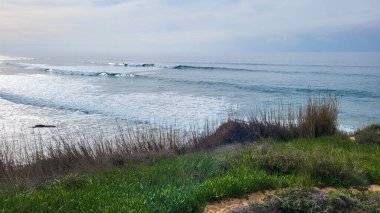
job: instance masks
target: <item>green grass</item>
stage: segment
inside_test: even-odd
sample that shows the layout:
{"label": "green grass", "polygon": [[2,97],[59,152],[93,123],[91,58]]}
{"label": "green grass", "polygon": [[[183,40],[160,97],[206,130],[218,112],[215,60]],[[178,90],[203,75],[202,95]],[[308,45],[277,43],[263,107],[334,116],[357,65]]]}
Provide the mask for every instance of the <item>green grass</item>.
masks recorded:
{"label": "green grass", "polygon": [[380,184],[380,166],[379,162],[380,146],[360,144],[356,144],[338,137],[323,137],[315,139],[301,139],[288,142],[275,142],[267,141],[232,147],[222,147],[214,151],[192,153],[167,157],[158,157],[140,162],[129,161],[125,162],[123,167],[116,167],[107,172],[91,172],[83,174],[72,174],[60,179],[42,184],[33,189],[17,185],[2,187],[0,191],[0,211],[7,212],[112,212],[201,212],[207,202],[232,197],[238,197],[254,191],[287,187],[330,186],[344,187],[353,186],[364,186],[368,184]]}

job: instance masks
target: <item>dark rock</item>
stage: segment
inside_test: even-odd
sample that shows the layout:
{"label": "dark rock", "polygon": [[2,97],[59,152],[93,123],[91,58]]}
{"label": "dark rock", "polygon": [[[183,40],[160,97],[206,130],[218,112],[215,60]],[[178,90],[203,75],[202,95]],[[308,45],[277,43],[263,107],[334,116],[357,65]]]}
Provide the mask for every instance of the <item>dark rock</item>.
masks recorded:
{"label": "dark rock", "polygon": [[46,125],[38,124],[32,127],[33,128],[56,128],[56,126],[52,125]]}

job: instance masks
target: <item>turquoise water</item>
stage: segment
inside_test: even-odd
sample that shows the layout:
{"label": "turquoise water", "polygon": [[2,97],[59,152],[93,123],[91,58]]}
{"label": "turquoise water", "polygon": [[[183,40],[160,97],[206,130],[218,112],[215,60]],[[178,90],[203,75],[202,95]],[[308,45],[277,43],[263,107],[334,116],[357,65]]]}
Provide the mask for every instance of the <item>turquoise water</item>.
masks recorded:
{"label": "turquoise water", "polygon": [[173,125],[185,128],[198,125],[207,120],[222,120],[232,113],[241,115],[253,109],[290,103],[296,105],[303,104],[309,93],[316,94],[327,92],[337,95],[340,101],[339,112],[339,124],[341,129],[351,131],[373,122],[380,122],[380,54],[375,53],[361,54],[279,54],[273,55],[269,54],[257,55],[243,61],[233,60],[153,60],[130,60],[118,57],[103,59],[99,57],[69,59],[71,58],[0,58],[0,124],[14,128],[23,127],[27,128],[39,123],[52,124],[65,128],[105,127],[114,125],[115,121],[150,124]]}

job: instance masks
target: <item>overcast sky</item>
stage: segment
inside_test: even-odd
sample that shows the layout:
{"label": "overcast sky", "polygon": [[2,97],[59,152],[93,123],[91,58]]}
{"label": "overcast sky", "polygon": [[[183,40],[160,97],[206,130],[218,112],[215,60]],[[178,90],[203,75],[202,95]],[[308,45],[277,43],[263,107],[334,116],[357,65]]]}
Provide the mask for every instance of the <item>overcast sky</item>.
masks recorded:
{"label": "overcast sky", "polygon": [[357,52],[380,51],[380,0],[374,0],[186,0],[0,0],[0,52],[16,54],[29,53],[87,53],[153,55],[158,54],[177,55],[194,55],[199,54],[210,55],[247,54],[261,52],[315,52],[324,51],[328,52],[345,51]]}

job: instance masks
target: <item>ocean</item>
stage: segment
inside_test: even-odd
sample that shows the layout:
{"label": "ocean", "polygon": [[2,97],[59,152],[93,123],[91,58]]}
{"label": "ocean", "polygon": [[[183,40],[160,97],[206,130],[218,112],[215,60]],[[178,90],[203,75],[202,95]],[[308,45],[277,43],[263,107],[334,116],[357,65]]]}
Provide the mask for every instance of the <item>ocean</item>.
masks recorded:
{"label": "ocean", "polygon": [[115,129],[115,125],[128,124],[161,125],[187,129],[196,126],[201,126],[206,121],[220,121],[232,116],[243,116],[257,108],[275,107],[281,104],[303,105],[308,96],[329,93],[336,95],[339,100],[339,129],[350,132],[371,123],[380,122],[380,53],[354,53],[272,54],[268,53],[250,57],[243,60],[198,59],[162,60],[146,59],[142,60],[117,57],[104,59],[100,57],[33,57],[29,58],[0,56],[0,123],[3,127],[1,131],[7,134],[22,131],[34,131],[33,126],[39,124],[54,125],[62,129],[98,131],[101,129],[105,131]]}

